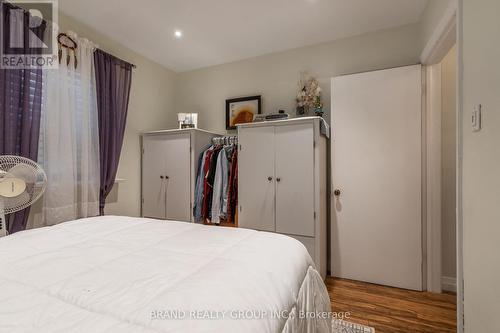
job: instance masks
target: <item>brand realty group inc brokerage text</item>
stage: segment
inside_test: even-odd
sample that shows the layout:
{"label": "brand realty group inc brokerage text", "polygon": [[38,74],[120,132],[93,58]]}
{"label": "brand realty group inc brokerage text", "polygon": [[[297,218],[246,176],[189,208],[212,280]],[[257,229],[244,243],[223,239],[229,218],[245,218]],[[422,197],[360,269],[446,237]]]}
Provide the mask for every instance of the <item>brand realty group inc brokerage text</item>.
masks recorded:
{"label": "brand realty group inc brokerage text", "polygon": [[274,319],[287,319],[295,316],[299,319],[337,319],[341,320],[348,319],[352,315],[348,312],[334,312],[312,311],[286,311],[246,310],[222,310],[218,311],[212,310],[153,310],[150,315],[152,320],[223,320],[227,319],[238,320],[251,320]]}

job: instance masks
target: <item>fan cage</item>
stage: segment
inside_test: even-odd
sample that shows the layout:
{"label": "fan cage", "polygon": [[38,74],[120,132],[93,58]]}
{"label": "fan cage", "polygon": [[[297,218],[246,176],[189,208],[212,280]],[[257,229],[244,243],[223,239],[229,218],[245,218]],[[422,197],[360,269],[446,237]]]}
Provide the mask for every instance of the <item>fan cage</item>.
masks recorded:
{"label": "fan cage", "polygon": [[2,155],[0,158],[0,181],[6,177],[14,177],[23,179],[26,183],[26,190],[19,196],[11,198],[4,197],[0,195],[0,213],[5,214],[10,214],[25,209],[31,205],[43,195],[47,181],[47,177],[40,165],[30,159],[18,156],[8,155]]}

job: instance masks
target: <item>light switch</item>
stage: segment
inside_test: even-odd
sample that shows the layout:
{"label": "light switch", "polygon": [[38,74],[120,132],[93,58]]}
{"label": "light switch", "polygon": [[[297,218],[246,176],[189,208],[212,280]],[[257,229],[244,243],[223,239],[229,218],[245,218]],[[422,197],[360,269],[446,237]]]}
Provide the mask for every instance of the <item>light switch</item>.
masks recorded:
{"label": "light switch", "polygon": [[482,126],[482,108],[481,104],[475,105],[472,113],[472,128],[473,132],[476,132],[481,130]]}

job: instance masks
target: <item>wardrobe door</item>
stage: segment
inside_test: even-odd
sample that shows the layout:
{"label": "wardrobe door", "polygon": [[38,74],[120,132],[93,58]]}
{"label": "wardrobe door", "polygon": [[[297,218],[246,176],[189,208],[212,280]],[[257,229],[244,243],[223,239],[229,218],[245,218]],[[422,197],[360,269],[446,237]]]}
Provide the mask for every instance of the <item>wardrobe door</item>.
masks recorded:
{"label": "wardrobe door", "polygon": [[166,168],[166,161],[163,154],[166,148],[165,136],[143,136],[143,143],[142,170],[142,197],[143,201],[142,206],[142,216],[151,218],[164,219],[166,218],[166,207],[165,184],[162,177]]}
{"label": "wardrobe door", "polygon": [[190,174],[191,170],[190,163],[190,132],[181,134],[169,135],[169,139],[165,142],[165,151],[161,153],[165,156],[166,162],[166,167],[164,173],[164,180],[166,191],[166,219],[170,220],[187,221],[191,221],[191,182]]}
{"label": "wardrobe door", "polygon": [[275,190],[274,159],[275,155],[274,140],[274,126],[266,126],[264,127],[241,128],[239,132],[239,142],[241,146],[238,158],[238,171],[239,185],[238,196],[240,210],[238,214],[238,223],[240,227],[268,231],[275,231],[275,213],[274,209],[275,203]]}
{"label": "wardrobe door", "polygon": [[314,237],[314,148],[314,129],[312,124],[295,124],[297,125],[276,126],[276,134],[275,138],[276,150],[276,232],[302,236],[309,236]]}

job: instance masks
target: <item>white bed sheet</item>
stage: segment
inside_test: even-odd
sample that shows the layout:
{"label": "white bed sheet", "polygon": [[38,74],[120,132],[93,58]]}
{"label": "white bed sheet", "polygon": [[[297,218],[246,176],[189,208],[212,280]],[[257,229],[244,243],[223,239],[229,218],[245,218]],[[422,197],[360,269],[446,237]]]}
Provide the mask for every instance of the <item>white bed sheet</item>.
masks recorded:
{"label": "white bed sheet", "polygon": [[126,217],[107,216],[68,222],[52,227],[26,231],[0,239],[0,332],[215,332],[330,332],[330,319],[317,318],[331,310],[327,291],[306,249],[297,240],[281,235],[244,229],[211,227],[188,223]]}

